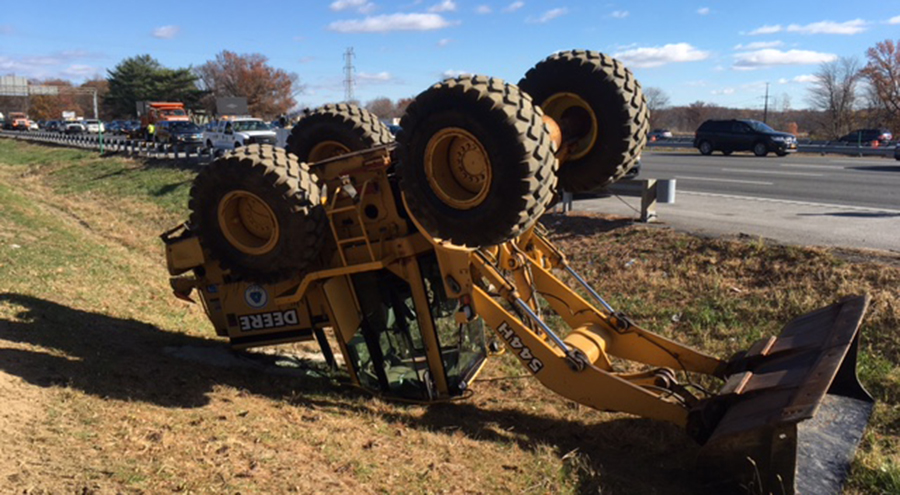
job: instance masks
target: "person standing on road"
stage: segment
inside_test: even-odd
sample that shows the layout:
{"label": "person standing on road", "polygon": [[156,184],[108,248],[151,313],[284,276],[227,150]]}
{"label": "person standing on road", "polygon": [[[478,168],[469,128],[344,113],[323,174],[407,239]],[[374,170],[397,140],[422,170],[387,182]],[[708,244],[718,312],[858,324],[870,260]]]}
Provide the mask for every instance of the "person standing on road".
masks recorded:
{"label": "person standing on road", "polygon": [[147,140],[150,141],[155,141],[155,126],[153,123],[149,123],[147,129],[148,137],[147,135]]}

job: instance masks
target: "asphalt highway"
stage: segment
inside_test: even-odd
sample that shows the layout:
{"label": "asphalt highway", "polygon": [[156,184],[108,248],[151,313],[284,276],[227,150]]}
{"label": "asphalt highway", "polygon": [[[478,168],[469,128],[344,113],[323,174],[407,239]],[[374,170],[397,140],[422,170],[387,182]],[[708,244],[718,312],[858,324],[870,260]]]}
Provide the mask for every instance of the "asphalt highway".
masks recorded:
{"label": "asphalt highway", "polygon": [[[900,162],[891,158],[808,155],[770,156],[760,158],[747,154],[703,156],[695,152],[658,152],[644,150],[640,178],[676,179],[675,204],[659,204],[657,208],[659,222],[683,231],[706,235],[746,235],[772,239],[781,243],[875,249],[900,253]],[[574,205],[575,210],[638,217],[639,197],[613,197],[577,200]]]}
{"label": "asphalt highway", "polygon": [[756,157],[750,154],[734,154],[728,157],[715,153],[710,156],[703,156],[698,153],[651,152],[643,154],[641,176],[662,179],[677,179],[677,191],[739,196],[857,207],[900,212],[900,162],[890,158],[866,157],[859,158],[836,155],[799,155]]}

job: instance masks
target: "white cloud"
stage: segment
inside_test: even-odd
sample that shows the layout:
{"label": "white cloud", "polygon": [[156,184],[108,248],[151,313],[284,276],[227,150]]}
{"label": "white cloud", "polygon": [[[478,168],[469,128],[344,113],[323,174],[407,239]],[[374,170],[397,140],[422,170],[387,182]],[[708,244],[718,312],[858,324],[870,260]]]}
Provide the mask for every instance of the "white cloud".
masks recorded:
{"label": "white cloud", "polygon": [[733,68],[737,70],[751,70],[776,66],[791,65],[804,65],[819,64],[835,60],[837,56],[833,54],[804,50],[793,50],[784,51],[773,49],[764,49],[755,51],[739,53],[734,55],[735,61]]}
{"label": "white cloud", "polygon": [[13,73],[19,76],[35,79],[60,78],[70,79],[88,78],[104,72],[104,69],[79,62],[85,59],[93,59],[105,57],[104,55],[80,50],[70,50],[44,55],[12,56],[0,55],[0,73]]}
{"label": "white cloud", "polygon": [[767,81],[757,81],[753,82],[746,83],[739,85],[740,89],[752,91],[757,91],[765,89],[766,85],[767,85]]}
{"label": "white cloud", "polygon": [[546,23],[552,20],[564,15],[568,13],[568,9],[564,7],[549,10],[545,12],[537,18],[529,18],[526,22],[535,23]]}
{"label": "white cloud", "polygon": [[503,9],[503,12],[509,13],[514,12],[522,8],[525,4],[523,1],[515,1],[513,2]]}
{"label": "white cloud", "polygon": [[700,50],[687,43],[679,43],[675,44],[669,44],[659,47],[648,47],[636,48],[616,53],[613,56],[631,67],[644,68],[656,67],[671,63],[700,61],[709,57],[709,52]]}
{"label": "white cloud", "polygon": [[330,9],[334,11],[341,11],[349,9],[355,9],[358,13],[367,14],[371,12],[375,9],[375,4],[366,0],[336,0],[330,4]]}
{"label": "white cloud", "polygon": [[372,73],[360,72],[355,75],[360,84],[373,83],[384,83],[392,81],[393,79],[392,75],[386,71],[376,73]]}
{"label": "white cloud", "polygon": [[818,81],[818,77],[814,75],[809,74],[807,75],[800,75],[793,78],[792,81],[798,83],[804,84],[808,83],[812,83]]}
{"label": "white cloud", "polygon": [[180,31],[180,27],[172,25],[168,25],[166,26],[162,26],[157,28],[152,31],[152,36],[159,39],[171,39],[175,37]]}
{"label": "white cloud", "polygon": [[734,47],[734,50],[748,51],[751,50],[757,50],[769,48],[775,48],[783,45],[783,41],[769,41],[767,42],[754,42],[746,44],[739,44]]}
{"label": "white cloud", "polygon": [[429,12],[439,13],[442,12],[449,12],[456,11],[457,6],[454,0],[442,0],[440,3],[436,4],[428,9]]}
{"label": "white cloud", "polygon": [[448,21],[438,14],[411,13],[407,14],[396,13],[398,14],[382,15],[360,19],[337,21],[330,23],[327,29],[343,33],[381,33],[395,31],[423,31],[447,28],[455,23]]}
{"label": "white cloud", "polygon": [[729,95],[734,94],[736,90],[733,88],[723,88],[725,89],[711,91],[712,96],[713,95]]}
{"label": "white cloud", "polygon": [[618,19],[622,19],[628,17],[630,12],[626,11],[622,11],[616,10],[617,11],[613,11],[610,15],[610,17]]}
{"label": "white cloud", "polygon": [[791,82],[786,78],[779,78],[777,82],[782,85]]}
{"label": "white cloud", "polygon": [[780,32],[784,29],[781,25],[765,25],[749,32],[748,35],[759,35],[772,34]]}
{"label": "white cloud", "polygon": [[702,7],[697,10],[697,14],[702,15],[707,15],[711,12],[710,8],[706,7]]}
{"label": "white cloud", "polygon": [[461,76],[465,76],[472,75],[472,73],[468,71],[448,69],[441,73],[441,78],[444,79],[455,78]]}
{"label": "white cloud", "polygon": [[488,14],[492,13],[492,10],[490,6],[486,5],[480,5],[475,9],[476,13],[484,15],[484,14]]}
{"label": "white cloud", "polygon": [[93,66],[82,64],[73,64],[62,71],[62,74],[74,78],[89,78],[98,74],[101,72],[99,68]]}
{"label": "white cloud", "polygon": [[893,25],[900,24],[900,15],[893,17],[888,20],[887,23]]}
{"label": "white cloud", "polygon": [[445,47],[450,44],[453,40],[449,38],[443,38],[437,42],[437,46],[440,47]]}
{"label": "white cloud", "polygon": [[861,19],[857,19],[840,23],[829,21],[824,21],[808,24],[804,26],[793,24],[789,25],[786,30],[789,32],[795,32],[805,34],[829,34],[852,35],[867,31],[867,23]]}

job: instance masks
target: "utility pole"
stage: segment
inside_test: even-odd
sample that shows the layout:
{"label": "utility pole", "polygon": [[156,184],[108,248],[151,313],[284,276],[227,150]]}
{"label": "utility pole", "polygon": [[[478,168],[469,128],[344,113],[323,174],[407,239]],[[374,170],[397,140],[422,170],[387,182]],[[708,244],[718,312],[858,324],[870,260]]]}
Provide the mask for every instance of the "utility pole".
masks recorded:
{"label": "utility pole", "polygon": [[355,85],[354,74],[353,58],[355,56],[353,47],[350,47],[345,50],[344,57],[345,64],[344,67],[344,73],[345,77],[344,81],[345,97],[345,102],[350,102],[354,100],[353,86]]}
{"label": "utility pole", "polygon": [[764,111],[764,118],[762,122],[767,123],[768,106],[769,98],[769,84],[767,81],[766,86],[765,100]]}

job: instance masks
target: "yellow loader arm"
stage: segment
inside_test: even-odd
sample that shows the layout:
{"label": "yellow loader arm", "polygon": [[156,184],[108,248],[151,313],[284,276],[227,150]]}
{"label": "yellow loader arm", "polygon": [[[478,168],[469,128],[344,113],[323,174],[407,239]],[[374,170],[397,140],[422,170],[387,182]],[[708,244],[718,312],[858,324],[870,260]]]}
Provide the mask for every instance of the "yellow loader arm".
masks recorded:
{"label": "yellow loader arm", "polygon": [[[771,493],[822,493],[837,493],[873,408],[873,400],[860,385],[855,374],[859,326],[869,300],[865,296],[853,297],[793,320],[778,337],[765,338],[727,362],[641,328],[614,310],[569,266],[561,252],[541,234],[532,230],[519,239],[490,250],[465,250],[434,240],[448,294],[463,301],[462,311],[470,318],[480,316],[520,361],[545,386],[564,397],[599,410],[624,412],[677,424],[704,446],[700,460],[717,491],[752,486]],[[724,383],[717,394],[708,396],[703,388],[677,382],[676,376],[696,373],[721,378]],[[565,339],[544,322],[540,314],[551,311],[571,329]],[[647,370],[639,373],[616,371],[611,356],[644,365]],[[579,288],[590,295],[600,307],[595,307],[553,273],[568,273]]]}

